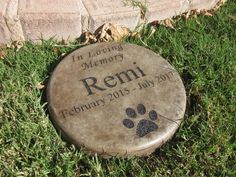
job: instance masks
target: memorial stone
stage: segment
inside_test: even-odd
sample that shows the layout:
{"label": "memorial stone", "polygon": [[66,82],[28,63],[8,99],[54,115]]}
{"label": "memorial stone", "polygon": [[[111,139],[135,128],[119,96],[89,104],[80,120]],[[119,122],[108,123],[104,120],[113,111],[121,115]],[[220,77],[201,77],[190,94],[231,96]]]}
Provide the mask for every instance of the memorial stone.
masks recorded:
{"label": "memorial stone", "polygon": [[67,140],[79,147],[83,147],[90,153],[96,153],[103,156],[131,156],[135,155],[140,156],[149,154],[169,140],[175,133],[183,119],[185,111],[186,101],[185,89],[181,79],[177,72],[167,61],[157,54],[143,47],[130,44],[110,42],[112,43],[99,43],[87,46],[76,50],[66,56],[57,66],[51,76],[48,86],[47,95],[50,114],[54,123],[57,128]]}

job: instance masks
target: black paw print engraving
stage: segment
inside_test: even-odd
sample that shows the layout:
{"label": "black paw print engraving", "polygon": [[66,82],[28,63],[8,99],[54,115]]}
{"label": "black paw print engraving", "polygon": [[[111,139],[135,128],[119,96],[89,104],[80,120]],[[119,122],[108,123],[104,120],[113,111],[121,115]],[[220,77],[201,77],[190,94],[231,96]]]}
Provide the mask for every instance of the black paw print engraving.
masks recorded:
{"label": "black paw print engraving", "polygon": [[[153,121],[156,121],[158,119],[158,115],[156,111],[155,110],[151,110],[148,114],[148,116],[150,120],[144,119],[143,119],[139,121],[136,129],[136,133],[139,137],[143,137],[144,136],[151,132],[152,132],[158,129],[158,125]],[[142,115],[142,116],[146,114],[146,109],[144,105],[143,104],[139,104],[137,107],[137,113],[134,109],[130,108],[128,108],[126,109],[126,113],[129,118],[124,119],[123,121],[123,125],[128,128],[130,128],[130,129],[135,127],[135,122],[132,120],[130,119],[134,119],[137,118],[138,115],[136,114]]]}

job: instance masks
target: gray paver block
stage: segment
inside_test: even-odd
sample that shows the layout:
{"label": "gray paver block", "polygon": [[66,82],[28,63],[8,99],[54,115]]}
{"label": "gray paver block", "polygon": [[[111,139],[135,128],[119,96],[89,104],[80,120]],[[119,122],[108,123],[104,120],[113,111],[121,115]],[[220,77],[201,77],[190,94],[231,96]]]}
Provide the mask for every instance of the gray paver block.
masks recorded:
{"label": "gray paver block", "polygon": [[89,31],[93,32],[99,27],[105,23],[113,23],[133,29],[137,26],[140,19],[140,10],[141,9],[127,6],[125,6],[123,1],[121,0],[106,0],[108,1],[100,0],[83,0],[83,3],[88,12],[89,17],[88,18],[88,25]]}
{"label": "gray paver block", "polygon": [[28,39],[36,40],[42,38],[47,39],[54,36],[58,39],[65,39],[72,40],[80,36],[81,32],[81,12],[82,2],[79,0],[39,0],[41,1],[35,0],[20,0],[19,6],[19,10],[18,10],[20,17],[25,37]]}

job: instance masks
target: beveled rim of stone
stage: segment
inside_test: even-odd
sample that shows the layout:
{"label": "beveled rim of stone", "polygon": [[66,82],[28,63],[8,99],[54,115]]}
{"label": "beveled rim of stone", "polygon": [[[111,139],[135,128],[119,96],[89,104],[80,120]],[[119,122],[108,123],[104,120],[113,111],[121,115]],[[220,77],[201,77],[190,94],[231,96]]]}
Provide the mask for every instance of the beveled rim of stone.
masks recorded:
{"label": "beveled rim of stone", "polygon": [[[185,91],[184,86],[180,77],[178,74],[169,63],[157,54],[143,47],[132,44],[120,43],[113,42],[109,43],[98,43],[87,46],[77,49],[65,56],[61,62],[57,66],[54,71],[51,75],[49,83],[47,89],[47,96],[49,111],[55,126],[61,133],[63,137],[73,144],[74,144],[78,147],[82,147],[86,151],[92,154],[96,153],[104,157],[113,156],[134,156],[132,155],[140,156],[147,155],[151,153],[156,149],[162,145],[167,141],[174,135],[178,128],[181,122],[184,115],[186,104],[186,95]],[[96,145],[84,143],[81,139],[79,140],[75,138],[68,134],[68,128],[63,127],[64,125],[61,121],[56,118],[58,115],[57,111],[53,105],[53,97],[51,94],[53,95],[52,86],[53,79],[58,72],[64,69],[60,67],[68,62],[70,57],[75,54],[79,52],[81,54],[86,51],[90,50],[94,48],[101,48],[104,46],[108,46],[111,45],[121,45],[130,49],[134,48],[138,50],[141,56],[141,52],[147,52],[149,57],[154,57],[172,71],[175,72],[176,81],[178,86],[181,90],[181,92],[177,94],[181,95],[181,100],[177,98],[177,102],[181,102],[181,105],[176,114],[179,117],[175,120],[173,120],[174,123],[170,125],[171,131],[167,132],[160,138],[155,140],[155,136],[149,137],[152,140],[150,144],[146,142],[141,147],[140,143],[137,147],[133,146],[132,148],[124,150],[124,146],[120,150],[112,150],[112,148],[96,147]],[[156,121],[160,116],[164,119],[169,119],[163,115],[158,113],[153,109],[147,108],[142,102],[141,104],[138,100],[137,104],[134,108],[127,107],[124,111],[127,117],[121,121],[125,127],[129,130],[136,126],[147,123],[148,122],[140,119],[138,125],[135,123],[127,120],[134,119],[138,116],[134,114],[144,115],[145,114],[149,115],[150,121]],[[158,128],[151,124],[153,129]],[[137,105],[137,107],[135,114],[132,109],[136,109]],[[142,132],[139,138],[143,136]],[[155,64],[153,67],[157,67]],[[155,107],[155,104],[151,105]],[[144,138],[146,136],[144,132]],[[134,140],[138,143],[139,141]],[[145,59],[148,60],[148,58]]]}

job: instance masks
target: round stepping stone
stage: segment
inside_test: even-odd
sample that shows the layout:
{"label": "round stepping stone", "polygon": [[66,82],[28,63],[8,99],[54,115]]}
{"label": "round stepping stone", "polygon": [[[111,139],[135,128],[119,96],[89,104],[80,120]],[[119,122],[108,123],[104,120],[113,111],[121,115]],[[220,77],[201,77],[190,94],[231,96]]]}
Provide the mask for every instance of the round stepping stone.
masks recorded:
{"label": "round stepping stone", "polygon": [[186,102],[185,88],[179,75],[175,69],[165,60],[160,56],[146,48],[130,44],[111,42],[113,43],[99,43],[87,46],[74,51],[66,56],[58,65],[52,74],[50,80],[48,87],[47,96],[50,114],[55,125],[65,138],[78,147],[82,147],[89,152],[94,154],[96,153],[103,156],[117,156],[148,155],[167,141],[174,135],[184,117]]}

